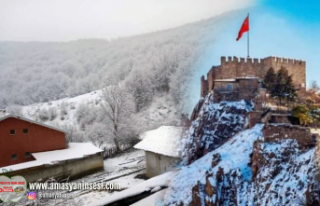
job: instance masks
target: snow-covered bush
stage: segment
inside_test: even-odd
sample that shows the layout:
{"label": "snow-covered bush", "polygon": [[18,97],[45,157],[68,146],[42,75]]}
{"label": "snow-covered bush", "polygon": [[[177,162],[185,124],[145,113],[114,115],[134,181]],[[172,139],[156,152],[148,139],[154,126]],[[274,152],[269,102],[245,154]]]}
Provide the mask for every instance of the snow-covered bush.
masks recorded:
{"label": "snow-covered bush", "polygon": [[42,109],[38,111],[40,112],[39,113],[38,116],[41,122],[42,121],[43,122],[49,120],[50,118],[50,117],[49,113],[47,109]]}
{"label": "snow-covered bush", "polygon": [[68,113],[68,103],[64,102],[62,102],[60,106],[60,112],[61,116],[67,115]]}
{"label": "snow-covered bush", "polygon": [[48,114],[50,121],[53,121],[57,116],[57,112],[55,108],[51,107],[48,109]]}

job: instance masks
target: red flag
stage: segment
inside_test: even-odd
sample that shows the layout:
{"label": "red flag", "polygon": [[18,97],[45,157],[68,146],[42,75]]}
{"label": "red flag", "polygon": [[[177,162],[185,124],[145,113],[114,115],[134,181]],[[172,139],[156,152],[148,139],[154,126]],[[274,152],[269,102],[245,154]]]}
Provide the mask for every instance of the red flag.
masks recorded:
{"label": "red flag", "polygon": [[238,41],[242,36],[243,34],[244,33],[249,31],[249,14],[244,21],[238,34],[238,36],[236,40]]}

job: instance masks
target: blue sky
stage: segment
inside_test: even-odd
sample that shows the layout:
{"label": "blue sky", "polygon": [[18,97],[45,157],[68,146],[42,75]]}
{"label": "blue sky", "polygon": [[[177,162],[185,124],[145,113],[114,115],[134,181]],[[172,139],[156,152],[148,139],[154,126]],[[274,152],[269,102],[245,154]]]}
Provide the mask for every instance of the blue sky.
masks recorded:
{"label": "blue sky", "polygon": [[[280,24],[272,26],[274,32],[279,31],[277,36],[272,33],[270,39],[274,40],[275,42],[285,46],[274,52],[291,57],[300,58],[307,61],[307,86],[311,80],[317,80],[320,84],[320,41],[318,40],[320,32],[320,0],[308,0],[304,1],[300,0],[261,0],[258,5],[257,12],[253,12],[254,16],[252,20],[255,26],[263,31],[268,32],[268,28],[260,28],[264,26],[258,25],[260,21],[271,23],[278,20]],[[259,12],[260,11],[273,15],[274,19],[260,19]],[[271,48],[260,42],[259,43],[264,48]],[[254,18],[257,14],[257,21],[255,22]],[[253,38],[260,38],[256,36]]]}
{"label": "blue sky", "polygon": [[307,62],[307,86],[311,80],[317,80],[320,84],[320,42],[318,39],[320,35],[320,1],[307,1],[295,0],[291,1],[283,0],[265,0],[259,2],[259,4],[244,11],[242,17],[238,19],[234,19],[230,24],[227,30],[222,32],[218,38],[218,42],[209,49],[207,55],[210,57],[207,62],[202,62],[200,66],[200,73],[205,75],[211,66],[220,64],[220,56],[230,56],[247,57],[247,34],[244,34],[242,38],[238,43],[235,39],[242,23],[249,11],[250,13],[250,57],[255,58],[263,58],[269,56],[276,56],[304,60]]}
{"label": "blue sky", "polygon": [[200,76],[205,75],[212,65],[220,65],[220,56],[230,56],[247,57],[247,34],[244,34],[240,41],[236,41],[237,34],[248,12],[250,12],[250,57],[255,58],[264,58],[270,56],[275,56],[302,60],[306,60],[307,74],[307,87],[312,79],[320,82],[320,43],[319,39],[320,33],[320,0],[310,0],[306,1],[298,0],[261,0],[249,9],[244,9],[240,17],[232,20],[225,31],[220,32],[222,33],[217,38],[217,43],[211,45],[197,67],[196,74],[193,75],[195,79],[196,84],[193,91],[198,94],[200,90]]}

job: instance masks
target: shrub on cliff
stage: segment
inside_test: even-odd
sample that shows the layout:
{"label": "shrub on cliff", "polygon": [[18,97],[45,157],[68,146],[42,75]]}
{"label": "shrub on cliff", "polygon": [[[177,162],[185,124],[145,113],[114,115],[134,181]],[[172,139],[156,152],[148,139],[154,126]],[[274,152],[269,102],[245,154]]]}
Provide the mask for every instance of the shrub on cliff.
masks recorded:
{"label": "shrub on cliff", "polygon": [[292,109],[292,116],[299,118],[300,124],[304,126],[305,126],[312,123],[313,122],[312,117],[310,114],[310,112],[309,108],[305,105],[299,105]]}

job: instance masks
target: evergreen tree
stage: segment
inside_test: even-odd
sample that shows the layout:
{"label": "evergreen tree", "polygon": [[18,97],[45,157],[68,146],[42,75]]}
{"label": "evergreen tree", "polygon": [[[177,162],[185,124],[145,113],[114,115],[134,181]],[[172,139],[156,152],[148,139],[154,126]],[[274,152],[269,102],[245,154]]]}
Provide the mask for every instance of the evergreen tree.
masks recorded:
{"label": "evergreen tree", "polygon": [[293,84],[292,76],[288,74],[288,70],[286,68],[282,67],[281,68],[278,72],[277,72],[275,77],[275,81],[272,85],[269,90],[271,97],[279,98],[278,99],[281,106],[281,100],[282,98],[286,98],[288,100],[294,100],[297,96],[296,90]]}
{"label": "evergreen tree", "polygon": [[271,91],[276,79],[276,75],[275,71],[271,66],[267,72],[264,78],[263,83],[264,86],[267,90],[269,92]]}

